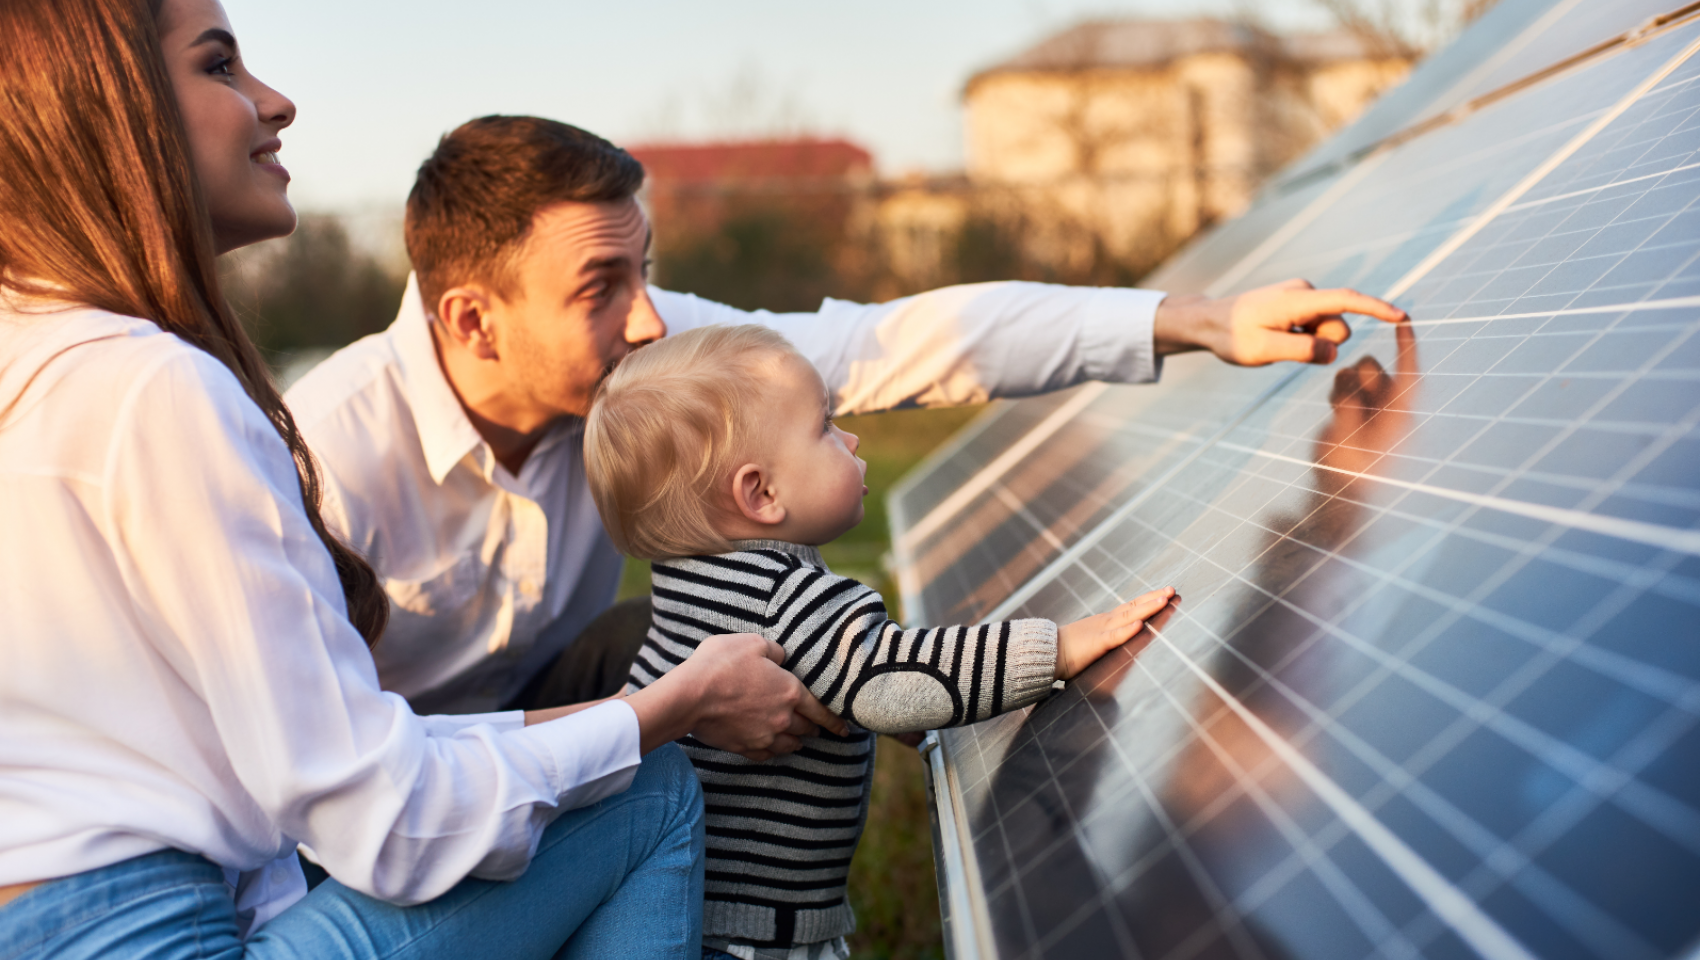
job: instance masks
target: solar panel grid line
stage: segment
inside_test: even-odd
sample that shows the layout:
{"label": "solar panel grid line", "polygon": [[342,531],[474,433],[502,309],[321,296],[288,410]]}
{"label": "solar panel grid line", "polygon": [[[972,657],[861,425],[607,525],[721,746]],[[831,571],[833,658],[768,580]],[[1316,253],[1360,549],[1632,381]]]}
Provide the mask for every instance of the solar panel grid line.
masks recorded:
{"label": "solar panel grid line", "polygon": [[1383,151],[1368,157],[1357,163],[1323,193],[1205,288],[1205,296],[1219,297],[1235,291],[1239,282],[1252,271],[1259,267],[1284,246],[1377,170],[1391,153]]}
{"label": "solar panel grid line", "polygon": [[[1334,472],[1450,499],[1475,506],[1484,507],[1578,529],[1587,530],[1657,547],[1700,556],[1700,531],[1683,530],[1632,520],[1588,513],[1584,510],[1559,508],[1373,475],[1331,467],[1323,467]],[[1308,461],[1222,441],[1218,444],[1227,449],[1291,463],[1308,465]],[[1693,428],[1700,419],[1692,417],[1673,426],[1667,434],[1672,439]]]}
{"label": "solar panel grid line", "polygon": [[894,547],[905,552],[941,527],[1017,462],[1070,421],[1108,388],[1103,382],[1091,382],[1077,389],[1066,403],[1030,430],[924,516],[908,527],[894,541]]}
{"label": "solar panel grid line", "polygon": [[960,455],[964,449],[992,427],[1015,404],[1008,402],[994,402],[983,412],[924,458],[894,485],[888,496],[889,513],[894,528],[905,529],[910,525],[907,513],[907,501],[917,486],[942,464]]}
{"label": "solar panel grid line", "polygon": [[[1591,315],[1700,307],[1700,295],[1653,300],[1501,314],[1438,318],[1413,318],[1407,322],[1416,328],[1439,327],[1520,319]],[[1700,164],[1686,165],[1680,169],[1700,168]]]}

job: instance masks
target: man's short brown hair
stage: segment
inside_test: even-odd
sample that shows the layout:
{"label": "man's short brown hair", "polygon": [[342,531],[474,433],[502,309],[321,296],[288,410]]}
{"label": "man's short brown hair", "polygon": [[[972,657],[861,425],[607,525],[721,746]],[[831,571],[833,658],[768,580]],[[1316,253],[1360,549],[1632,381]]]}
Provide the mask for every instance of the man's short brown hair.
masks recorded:
{"label": "man's short brown hair", "polygon": [[635,196],[645,177],[642,165],[625,151],[601,137],[564,123],[537,117],[492,115],[469,121],[443,137],[433,153],[420,167],[406,207],[405,239],[427,313],[433,315],[442,292],[466,282],[484,283],[505,299],[516,294],[514,264],[539,210],[558,202],[615,202]]}

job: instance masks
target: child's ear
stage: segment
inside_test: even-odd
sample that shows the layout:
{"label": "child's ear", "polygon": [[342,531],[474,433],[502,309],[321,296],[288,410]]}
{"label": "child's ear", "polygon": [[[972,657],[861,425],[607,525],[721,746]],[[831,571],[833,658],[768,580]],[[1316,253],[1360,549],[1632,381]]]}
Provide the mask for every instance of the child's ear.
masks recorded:
{"label": "child's ear", "polygon": [[773,525],[783,522],[786,516],[786,510],[780,502],[764,470],[757,464],[750,463],[742,466],[733,474],[732,491],[734,503],[740,514],[750,521],[766,525]]}

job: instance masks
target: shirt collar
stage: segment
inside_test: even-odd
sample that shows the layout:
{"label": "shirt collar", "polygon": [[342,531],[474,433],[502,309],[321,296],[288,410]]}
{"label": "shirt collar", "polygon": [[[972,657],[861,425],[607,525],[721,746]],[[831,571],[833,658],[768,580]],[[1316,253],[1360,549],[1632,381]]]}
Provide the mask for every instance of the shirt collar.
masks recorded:
{"label": "shirt collar", "polygon": [[452,469],[468,454],[484,448],[484,441],[470,421],[442,370],[424,309],[415,274],[410,274],[398,315],[389,331],[393,339],[403,381],[430,473],[436,483],[441,484]]}

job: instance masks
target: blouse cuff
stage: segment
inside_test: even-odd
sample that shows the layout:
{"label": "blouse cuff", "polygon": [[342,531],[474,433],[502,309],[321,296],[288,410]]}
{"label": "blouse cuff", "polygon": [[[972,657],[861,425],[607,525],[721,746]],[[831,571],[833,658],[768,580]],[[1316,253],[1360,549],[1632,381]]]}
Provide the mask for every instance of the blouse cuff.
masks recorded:
{"label": "blouse cuff", "polygon": [[641,761],[641,740],[637,714],[624,700],[616,699],[557,719],[524,727],[511,735],[531,739],[552,762],[552,785],[559,799],[559,810],[567,810],[588,805],[629,788]]}
{"label": "blouse cuff", "polygon": [[1083,356],[1088,379],[1120,383],[1153,383],[1160,377],[1162,364],[1155,351],[1154,338],[1155,317],[1159,305],[1167,296],[1166,292],[1124,288],[1104,288],[1097,290],[1086,306],[1082,331]]}
{"label": "blouse cuff", "polygon": [[488,725],[500,733],[507,733],[524,728],[524,712],[519,710],[498,712],[473,714],[448,714],[419,716],[420,720],[427,735],[433,737],[452,737],[463,730],[480,725]]}

